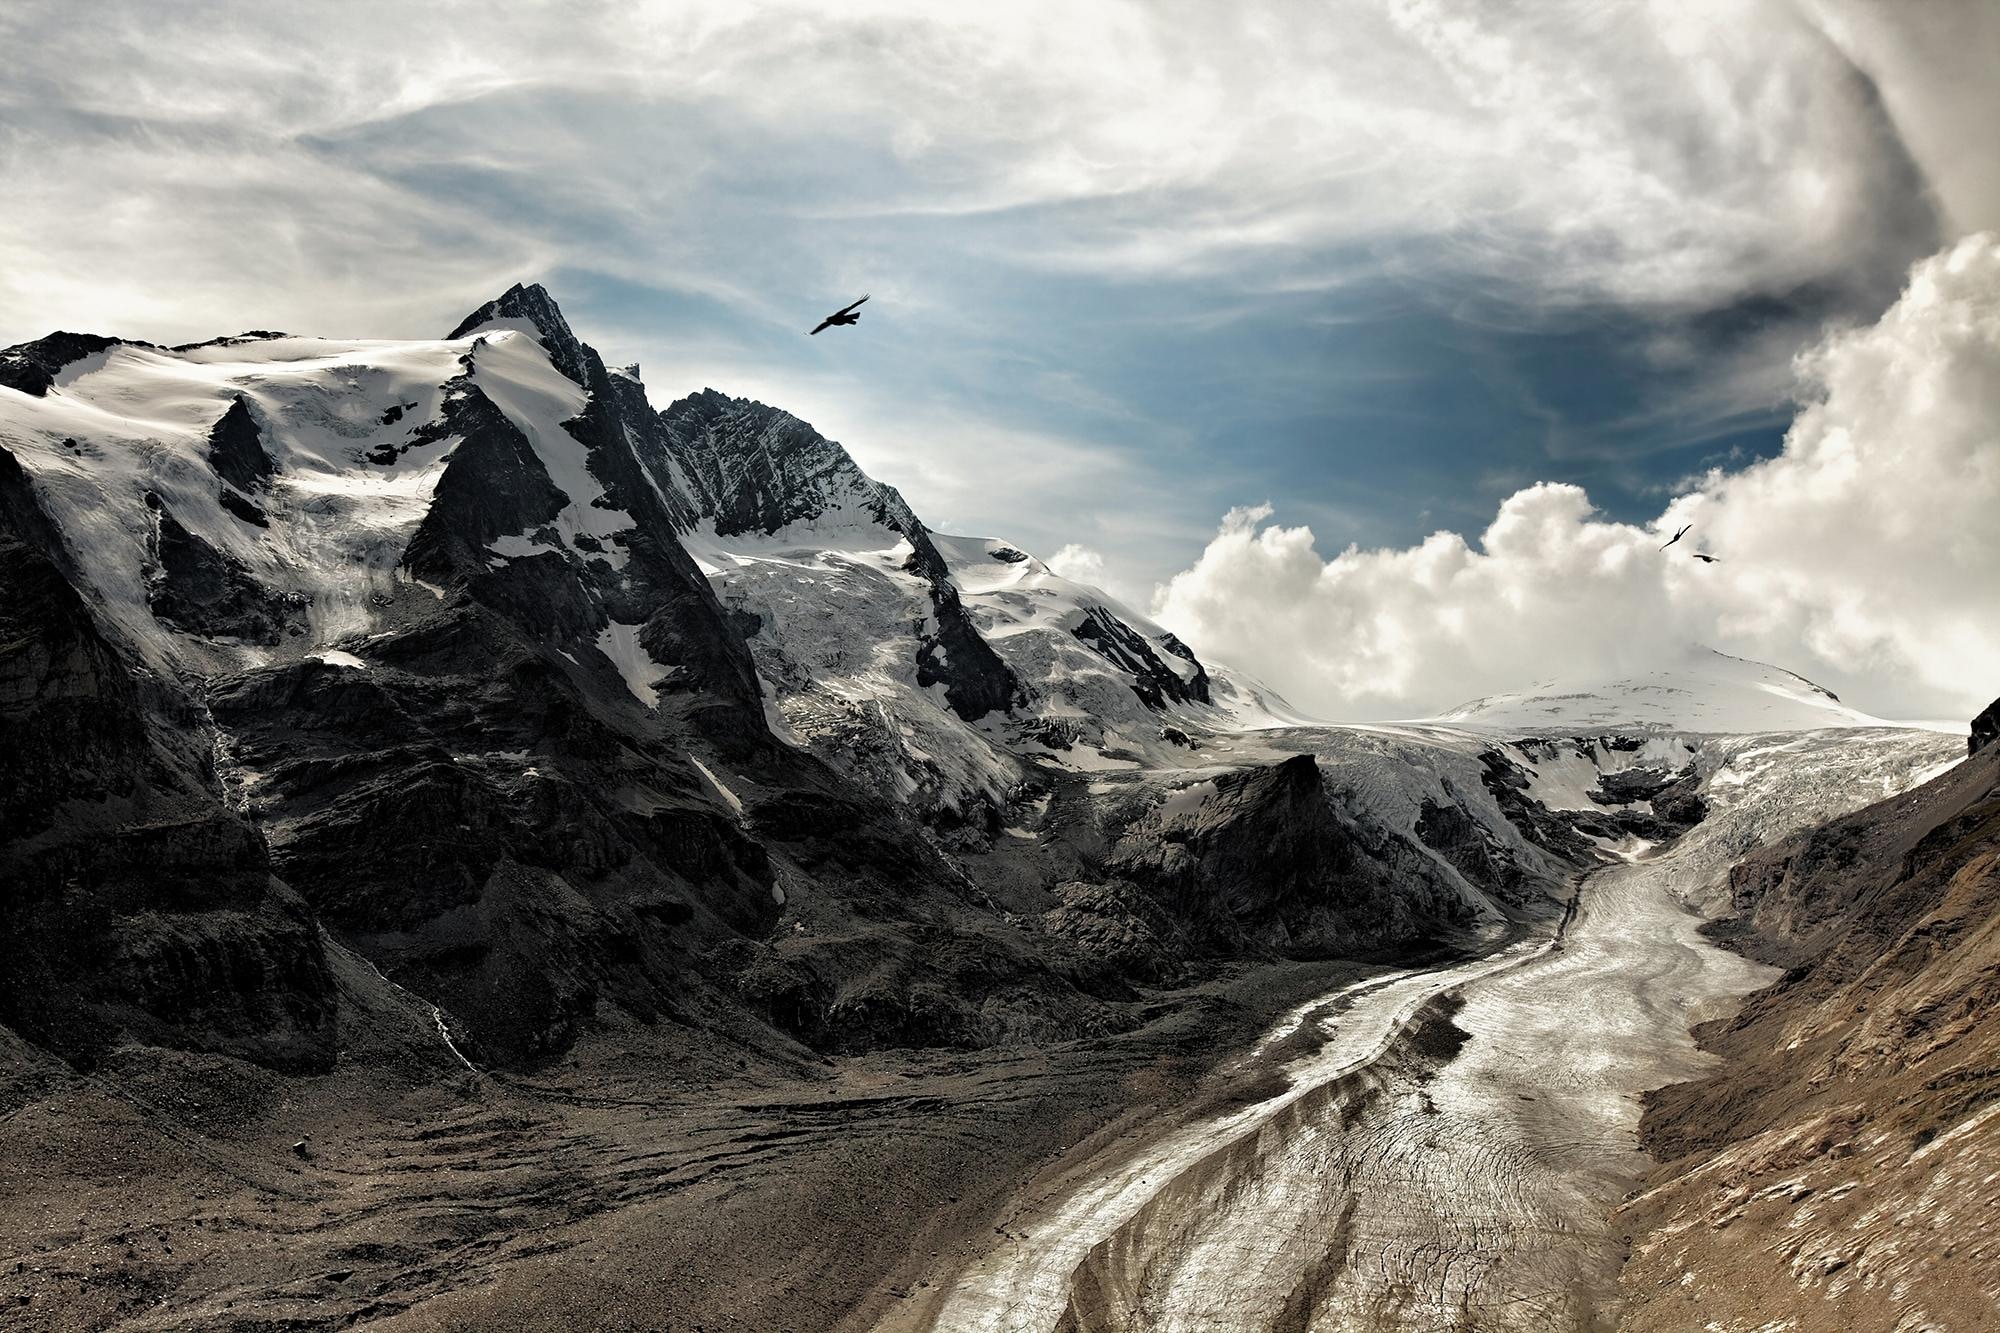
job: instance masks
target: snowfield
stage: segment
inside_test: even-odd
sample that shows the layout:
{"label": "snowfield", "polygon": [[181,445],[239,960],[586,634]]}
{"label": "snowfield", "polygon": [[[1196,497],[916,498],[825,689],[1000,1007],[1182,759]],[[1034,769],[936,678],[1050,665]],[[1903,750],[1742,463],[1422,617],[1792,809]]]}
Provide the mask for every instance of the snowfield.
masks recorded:
{"label": "snowfield", "polygon": [[1536,734],[1581,734],[1612,728],[1742,734],[1895,725],[1854,710],[1825,689],[1782,669],[1691,645],[1680,658],[1654,669],[1608,680],[1555,677],[1530,689],[1493,695],[1464,703],[1438,716],[1438,721],[1478,729]]}

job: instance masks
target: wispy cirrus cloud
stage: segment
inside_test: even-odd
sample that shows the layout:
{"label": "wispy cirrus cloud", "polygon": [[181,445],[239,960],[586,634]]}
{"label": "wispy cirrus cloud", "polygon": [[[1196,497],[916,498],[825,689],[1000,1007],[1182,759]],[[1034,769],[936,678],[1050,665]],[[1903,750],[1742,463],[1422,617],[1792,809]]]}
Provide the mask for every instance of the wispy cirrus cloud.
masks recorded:
{"label": "wispy cirrus cloud", "polygon": [[[1140,585],[1184,563],[1211,514],[1281,485],[1371,541],[1402,535],[1421,509],[1461,518],[1498,498],[1485,476],[1577,479],[1624,506],[1760,423],[1770,447],[1790,355],[1829,322],[1873,319],[1910,260],[1987,215],[2000,171],[1978,153],[1979,75],[2000,25],[1976,6],[1848,0],[1557,0],[1535,5],[1386,0],[936,6],[917,0],[406,5],[94,4],[26,0],[0,11],[0,173],[0,343],[65,326],[177,341],[253,325],[401,337],[435,332],[514,279],[551,278],[585,333],[647,363],[663,398],[702,382],[764,394],[828,420],[923,510],[996,531],[1032,524],[1097,546],[1114,575]],[[800,307],[875,291],[865,339],[803,342]],[[1069,455],[1104,486],[1064,489]],[[1622,400],[1600,402],[1585,386],[1616,379]]]}

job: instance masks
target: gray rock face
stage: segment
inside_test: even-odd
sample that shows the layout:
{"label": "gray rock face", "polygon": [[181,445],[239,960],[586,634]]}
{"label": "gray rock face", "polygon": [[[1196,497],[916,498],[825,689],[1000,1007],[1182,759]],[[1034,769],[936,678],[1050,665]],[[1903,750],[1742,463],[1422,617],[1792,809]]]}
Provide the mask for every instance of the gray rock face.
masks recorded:
{"label": "gray rock face", "polygon": [[1994,703],[1990,705],[1972,721],[1968,743],[1968,754],[1976,754],[1996,739],[2000,739],[2000,699],[1996,699]]}
{"label": "gray rock face", "polygon": [[779,409],[707,389],[671,403],[659,416],[666,429],[666,446],[702,515],[712,519],[719,535],[766,534],[848,509],[907,537],[923,527],[897,491],[867,477],[840,445],[824,438],[808,424]]}

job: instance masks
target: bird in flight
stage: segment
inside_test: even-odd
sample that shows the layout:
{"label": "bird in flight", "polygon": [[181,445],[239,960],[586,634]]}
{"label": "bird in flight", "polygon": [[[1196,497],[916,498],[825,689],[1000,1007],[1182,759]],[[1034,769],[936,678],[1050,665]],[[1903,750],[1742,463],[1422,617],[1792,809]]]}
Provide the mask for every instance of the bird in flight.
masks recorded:
{"label": "bird in flight", "polygon": [[809,336],[815,335],[826,328],[832,326],[852,325],[858,322],[859,316],[857,308],[870,298],[865,294],[862,298],[826,317],[813,329],[809,331]]}
{"label": "bird in flight", "polygon": [[1690,524],[1680,528],[1667,543],[1663,544],[1659,549],[1664,550],[1676,543],[1690,530],[1692,525]]}
{"label": "bird in flight", "polygon": [[1694,558],[1705,563],[1714,563],[1718,562],[1719,558],[1702,552],[1691,553]]}

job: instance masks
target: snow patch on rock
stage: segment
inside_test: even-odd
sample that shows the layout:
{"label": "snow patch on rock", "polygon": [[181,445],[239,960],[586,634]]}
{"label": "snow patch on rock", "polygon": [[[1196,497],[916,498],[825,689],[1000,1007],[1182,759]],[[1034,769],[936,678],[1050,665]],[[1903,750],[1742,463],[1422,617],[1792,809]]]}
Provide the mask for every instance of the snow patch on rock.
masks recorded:
{"label": "snow patch on rock", "polygon": [[639,641],[640,624],[627,624],[611,621],[596,635],[596,646],[612,663],[635,698],[648,708],[656,707],[658,695],[657,687],[673,669],[656,661]]}

